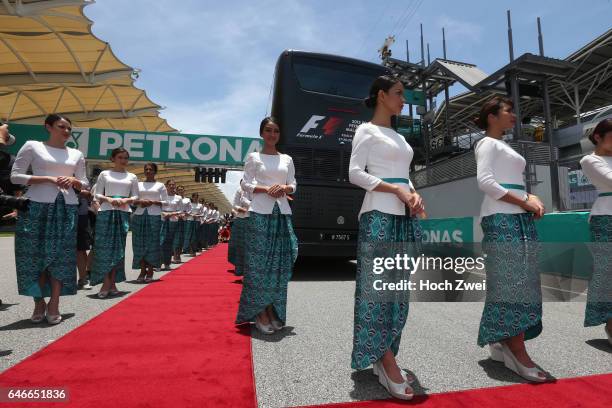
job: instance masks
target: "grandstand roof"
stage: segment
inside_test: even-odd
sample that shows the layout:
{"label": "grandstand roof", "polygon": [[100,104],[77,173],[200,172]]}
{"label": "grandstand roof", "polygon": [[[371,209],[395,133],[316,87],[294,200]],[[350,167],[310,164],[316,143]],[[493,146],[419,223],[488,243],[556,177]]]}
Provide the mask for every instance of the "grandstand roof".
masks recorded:
{"label": "grandstand roof", "polygon": [[[573,122],[578,108],[582,114],[612,104],[612,28],[606,32],[567,57],[564,61],[574,65],[564,76],[551,80],[550,87],[551,110],[560,124]],[[483,102],[495,95],[506,95],[505,90],[489,88],[478,93],[470,91],[457,95],[450,99],[449,110],[449,119],[451,126],[451,134],[463,134],[477,130],[471,120],[476,117]],[[521,99],[521,112],[522,116],[543,117],[542,102],[539,98]],[[445,125],[444,120],[445,105],[444,101],[435,115],[435,127],[438,131],[442,131]],[[488,77],[489,83],[493,77],[500,77],[494,74]],[[575,98],[576,88],[578,92],[578,102]]]}
{"label": "grandstand roof", "polygon": [[[142,116],[149,118],[153,115],[157,116],[161,107],[150,100],[144,91],[133,86],[136,71],[115,56],[109,44],[97,38],[91,31],[92,22],[83,13],[84,7],[94,2],[86,0],[1,0],[0,5],[0,119],[17,123],[41,123],[43,117],[52,112],[65,114],[78,126],[86,126],[85,123],[107,118],[112,124],[117,119],[124,119],[126,123],[138,127],[130,130],[140,130],[141,120],[126,120]],[[153,121],[162,131],[175,131],[162,118]]]}

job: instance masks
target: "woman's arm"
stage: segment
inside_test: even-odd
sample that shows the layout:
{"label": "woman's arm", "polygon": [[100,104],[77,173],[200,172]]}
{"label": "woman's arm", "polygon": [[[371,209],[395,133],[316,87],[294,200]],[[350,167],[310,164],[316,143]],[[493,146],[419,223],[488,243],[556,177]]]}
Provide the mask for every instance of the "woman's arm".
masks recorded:
{"label": "woman's arm", "polygon": [[256,180],[256,175],[258,166],[259,166],[254,154],[250,154],[247,158],[245,165],[242,185],[245,190],[252,194],[257,193],[268,193],[269,186],[259,185]]}
{"label": "woman's arm", "polygon": [[18,152],[12,167],[11,172],[10,179],[13,184],[30,185],[46,183],[57,184],[57,178],[50,176],[42,176],[28,175],[27,172],[34,158],[34,148],[30,142],[26,142]]}
{"label": "woman's arm", "polygon": [[111,199],[105,196],[105,191],[106,177],[104,172],[101,172],[98,177],[93,189],[92,193],[96,200],[101,203],[106,202],[111,202]]}

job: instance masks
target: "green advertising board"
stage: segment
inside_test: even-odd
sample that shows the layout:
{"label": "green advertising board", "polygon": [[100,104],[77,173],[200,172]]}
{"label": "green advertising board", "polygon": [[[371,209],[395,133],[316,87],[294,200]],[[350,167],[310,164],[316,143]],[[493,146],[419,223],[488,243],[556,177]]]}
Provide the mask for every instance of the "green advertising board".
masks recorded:
{"label": "green advertising board", "polygon": [[430,243],[472,243],[474,239],[473,234],[473,217],[465,217],[461,218],[453,218],[427,219],[419,220],[423,231],[423,241]]}
{"label": "green advertising board", "polygon": [[405,90],[404,91],[404,96],[406,103],[414,105],[417,105],[426,106],[425,94],[421,91],[407,89]]}
{"label": "green advertising board", "polygon": [[[129,151],[131,161],[137,161],[169,163],[200,164],[234,167],[242,166],[248,153],[261,150],[261,139],[257,138],[169,133],[115,130],[88,128],[73,128],[72,135],[65,145],[81,150],[87,160],[108,160],[110,153],[114,148],[123,147]],[[10,150],[14,155],[27,140],[46,140],[48,136],[43,126],[32,125],[10,124],[10,132],[16,137],[17,141]]]}

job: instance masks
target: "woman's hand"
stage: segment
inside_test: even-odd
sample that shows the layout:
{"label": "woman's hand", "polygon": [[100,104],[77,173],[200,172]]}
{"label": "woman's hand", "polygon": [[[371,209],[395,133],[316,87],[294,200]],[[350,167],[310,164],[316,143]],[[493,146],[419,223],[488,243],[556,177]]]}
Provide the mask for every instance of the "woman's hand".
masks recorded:
{"label": "woman's hand", "polygon": [[66,189],[72,187],[79,189],[82,187],[80,180],[79,182],[75,177],[71,177],[61,176],[55,178],[55,184],[59,186],[61,188]]}
{"label": "woman's hand", "polygon": [[109,198],[107,197],[108,202],[114,207],[121,207],[123,204],[121,199],[115,198]]}
{"label": "woman's hand", "polygon": [[536,196],[528,193],[528,200],[523,203],[522,208],[529,212],[533,213],[536,219],[542,218],[545,212],[545,208],[543,204],[540,199]]}
{"label": "woman's hand", "polygon": [[417,193],[408,191],[400,187],[396,192],[396,196],[410,208],[411,214],[415,215],[424,212],[424,205],[421,196]]}
{"label": "woman's hand", "polygon": [[278,184],[274,184],[268,188],[267,194],[274,198],[279,198],[285,195],[284,186]]}

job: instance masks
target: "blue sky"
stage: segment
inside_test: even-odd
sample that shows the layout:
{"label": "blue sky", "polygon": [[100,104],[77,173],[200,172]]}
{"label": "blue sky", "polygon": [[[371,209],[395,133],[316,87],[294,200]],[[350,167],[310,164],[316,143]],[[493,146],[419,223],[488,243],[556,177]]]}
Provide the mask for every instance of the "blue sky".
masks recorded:
{"label": "blue sky", "polygon": [[[475,64],[486,73],[492,73],[508,62],[506,10],[512,10],[515,56],[527,52],[538,53],[536,17],[542,17],[545,54],[550,57],[563,58],[610,28],[611,0],[476,1],[380,0],[376,1],[296,0],[211,1],[207,0],[100,0],[85,9],[86,15],[94,21],[93,31],[101,40],[109,42],[115,54],[126,64],[142,70],[137,86],[145,90],[153,101],[165,107],[161,114],[173,127],[187,133],[247,136],[257,137],[259,122],[269,109],[269,96],[276,59],[283,50],[288,48],[339,54],[379,63],[377,50],[389,34],[396,34],[396,42],[392,48],[394,57],[406,58],[406,39],[410,44],[411,61],[420,59],[419,23],[423,23],[425,39],[430,45],[432,59],[442,56],[442,27],[446,28],[447,58]],[[450,94],[465,91],[457,86]]]}

